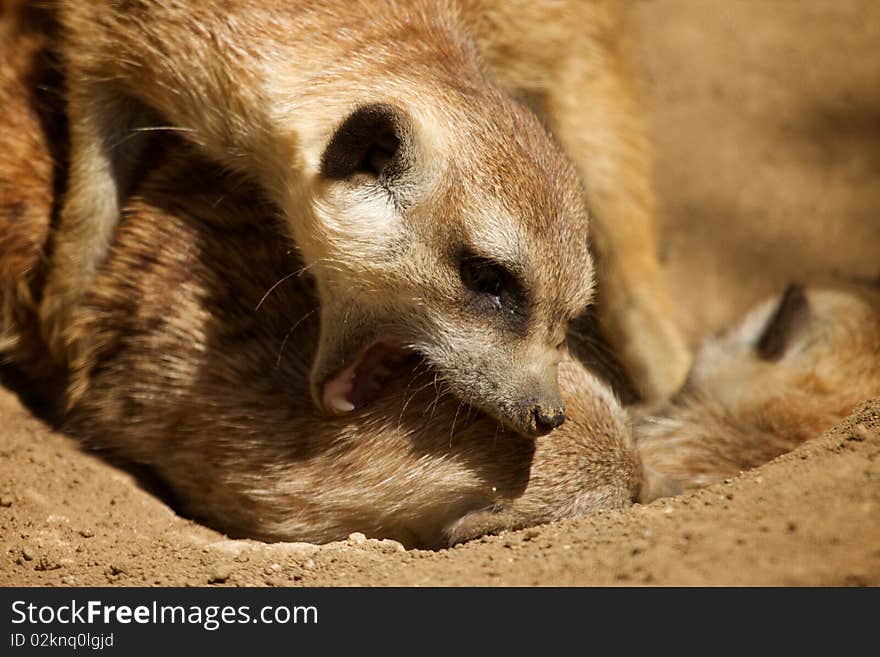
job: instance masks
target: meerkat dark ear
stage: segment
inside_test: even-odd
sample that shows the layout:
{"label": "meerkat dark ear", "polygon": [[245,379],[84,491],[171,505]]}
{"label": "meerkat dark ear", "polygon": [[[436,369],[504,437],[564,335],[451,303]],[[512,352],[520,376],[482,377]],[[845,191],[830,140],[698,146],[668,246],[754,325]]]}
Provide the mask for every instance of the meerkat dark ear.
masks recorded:
{"label": "meerkat dark ear", "polygon": [[776,309],[766,324],[756,345],[757,354],[761,359],[771,361],[778,360],[784,355],[790,341],[800,327],[806,323],[809,317],[809,303],[802,285],[794,284],[789,284],[784,293]]}
{"label": "meerkat dark ear", "polygon": [[337,180],[345,179],[357,174],[367,174],[377,178],[390,178],[399,173],[403,166],[402,148],[405,120],[402,112],[393,106],[385,104],[373,104],[360,107],[347,117],[336,130],[322,156],[321,163],[321,173],[324,177]]}

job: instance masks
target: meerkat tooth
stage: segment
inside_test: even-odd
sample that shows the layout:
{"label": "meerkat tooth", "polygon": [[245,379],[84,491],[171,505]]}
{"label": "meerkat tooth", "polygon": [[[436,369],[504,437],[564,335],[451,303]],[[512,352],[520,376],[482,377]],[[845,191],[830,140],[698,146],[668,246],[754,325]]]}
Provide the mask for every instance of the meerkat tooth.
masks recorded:
{"label": "meerkat tooth", "polygon": [[330,405],[333,410],[338,413],[342,414],[347,413],[354,410],[355,406],[351,402],[346,399],[342,397],[335,397],[330,400]]}

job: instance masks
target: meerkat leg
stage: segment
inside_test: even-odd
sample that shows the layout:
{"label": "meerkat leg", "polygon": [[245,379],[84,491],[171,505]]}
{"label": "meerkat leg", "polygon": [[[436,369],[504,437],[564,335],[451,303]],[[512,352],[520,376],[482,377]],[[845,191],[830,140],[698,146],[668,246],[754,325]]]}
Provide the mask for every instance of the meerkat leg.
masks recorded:
{"label": "meerkat leg", "polygon": [[117,93],[109,85],[95,84],[84,86],[69,94],[68,116],[70,125],[70,165],[67,189],[53,241],[48,273],[40,309],[41,330],[48,347],[55,358],[62,361],[68,359],[68,335],[73,314],[108,252],[119,217],[121,199],[128,187],[144,137],[135,130],[145,119],[145,112],[139,105]]}
{"label": "meerkat leg", "polygon": [[445,529],[444,534],[450,546],[469,541],[487,535],[493,535],[503,531],[521,529],[538,523],[541,519],[533,519],[512,509],[480,509],[468,513],[464,516],[452,523]]}
{"label": "meerkat leg", "polygon": [[590,42],[589,52],[580,53],[575,49],[558,70],[557,82],[545,91],[543,109],[550,127],[578,168],[585,182],[592,218],[592,237],[597,257],[601,325],[644,400],[653,401],[667,397],[676,391],[685,379],[691,363],[691,352],[672,317],[670,296],[659,260],[655,204],[651,186],[649,150],[631,91],[612,40],[597,39]]}

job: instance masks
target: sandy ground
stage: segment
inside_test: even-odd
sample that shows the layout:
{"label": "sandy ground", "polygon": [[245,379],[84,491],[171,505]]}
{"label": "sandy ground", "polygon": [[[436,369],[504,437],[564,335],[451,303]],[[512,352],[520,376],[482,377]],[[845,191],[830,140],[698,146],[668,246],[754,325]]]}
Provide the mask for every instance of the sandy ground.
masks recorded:
{"label": "sandy ground", "polygon": [[[127,474],[78,449],[75,443],[31,416],[12,393],[0,389],[0,585],[70,584],[75,585],[428,585],[761,584],[880,585],[880,400],[860,406],[842,426],[761,468],[691,495],[489,538],[441,552],[404,551],[398,544],[352,537],[348,542],[321,546],[234,541],[180,517]],[[880,4],[873,1],[727,2],[644,0],[632,4],[631,21],[637,68],[644,78],[644,99],[658,151],[657,182],[663,209],[664,256],[678,298],[681,323],[692,340],[729,322],[751,304],[793,279],[807,282],[878,277],[880,269]]]}

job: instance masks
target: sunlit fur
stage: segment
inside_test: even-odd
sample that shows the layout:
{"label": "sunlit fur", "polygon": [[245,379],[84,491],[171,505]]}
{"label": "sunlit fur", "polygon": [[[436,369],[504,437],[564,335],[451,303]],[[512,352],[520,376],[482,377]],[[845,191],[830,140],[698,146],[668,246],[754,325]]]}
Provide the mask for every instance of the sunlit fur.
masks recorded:
{"label": "sunlit fur", "polygon": [[[51,361],[39,336],[37,311],[53,208],[63,187],[65,133],[57,96],[59,77],[44,49],[43,25],[9,31],[0,19],[0,104],[5,108],[0,133],[0,292],[3,353],[52,404],[64,426],[89,444],[151,468],[170,486],[179,508],[233,534],[274,539],[329,541],[356,531],[398,539],[412,546],[441,546],[490,532],[575,516],[704,485],[770,459],[833,424],[860,400],[880,394],[880,325],[875,307],[857,297],[839,292],[807,291],[809,314],[793,326],[779,360],[760,360],[755,347],[778,300],[770,300],[728,333],[705,344],[685,388],[670,402],[635,423],[636,449],[624,413],[605,385],[567,357],[560,367],[560,387],[570,415],[565,425],[537,442],[508,435],[498,422],[464,406],[430,368],[418,367],[391,387],[373,406],[350,416],[329,419],[316,416],[308,400],[310,362],[318,340],[318,300],[300,259],[272,218],[274,210],[247,181],[205,162],[177,139],[165,139],[148,155],[148,172],[138,185],[107,261],[88,291],[73,329],[91,337],[69,372]],[[55,383],[66,378],[75,392],[70,410]]]}
{"label": "sunlit fur", "polygon": [[[420,367],[400,379],[369,408],[336,418],[318,417],[309,399],[309,373],[318,335],[317,296],[299,258],[273,219],[271,208],[252,185],[203,161],[177,139],[164,139],[149,155],[149,170],[135,191],[108,258],[84,299],[72,329],[91,338],[70,371],[73,407],[57,409],[64,427],[90,445],[149,467],[170,487],[179,509],[235,536],[325,542],[356,532],[397,539],[410,546],[437,547],[499,529],[523,526],[629,504],[638,493],[642,479],[621,408],[605,385],[574,361],[560,365],[560,386],[569,411],[566,424],[537,442],[514,435],[489,416],[467,408],[430,369]],[[0,53],[0,98],[6,111],[0,135],[0,252],[5,358],[20,367],[51,400],[62,401],[51,385],[65,370],[54,370],[39,339],[34,293],[46,268],[41,254],[49,233],[54,179],[65,167],[52,167],[59,114],[51,107],[52,83],[31,53],[39,42],[24,34]]]}
{"label": "sunlit fur", "polygon": [[[577,173],[532,112],[499,87],[485,70],[458,4],[439,0],[369,3],[361,7],[347,0],[299,3],[244,0],[223,5],[162,0],[124,2],[58,2],[71,134],[71,167],[42,307],[44,334],[56,353],[68,356],[88,347],[86,336],[72,332],[71,315],[113,240],[120,210],[151,127],[159,125],[176,131],[213,162],[253,180],[281,212],[281,221],[317,284],[321,307],[321,335],[312,374],[312,395],[320,405],[322,383],[376,337],[393,336],[427,357],[462,401],[480,408],[524,433],[531,404],[558,399],[556,376],[559,343],[569,321],[582,312],[593,296],[592,265],[588,249],[586,205]],[[338,180],[321,175],[321,158],[339,125],[360,107],[380,103],[393,108],[399,119],[406,168],[383,188],[360,176]],[[516,264],[532,299],[527,334],[513,339],[492,319],[464,309],[455,253],[463,248]]]}
{"label": "sunlit fur", "polygon": [[668,487],[687,489],[705,486],[766,462],[829,429],[848,415],[858,403],[880,395],[880,312],[869,296],[840,291],[807,289],[807,313],[787,334],[784,352],[778,360],[763,360],[755,347],[779,300],[771,299],[752,310],[743,321],[720,336],[707,340],[698,354],[687,385],[673,400],[636,424],[636,437],[649,477]]}
{"label": "sunlit fur", "polygon": [[[394,332],[429,357],[458,396],[518,429],[524,425],[520,410],[529,399],[554,396],[558,338],[568,320],[593,297],[592,265],[587,250],[586,204],[597,218],[593,238],[601,256],[602,322],[640,391],[651,400],[674,391],[687,371],[688,351],[668,317],[668,298],[657,262],[647,151],[617,43],[619,30],[616,3],[416,0],[359,3],[341,0],[300,3],[248,0],[223,4],[150,0],[115,3],[58,0],[72,142],[70,179],[50,257],[52,264],[41,309],[43,334],[59,361],[74,356],[86,338],[70,331],[77,305],[112,242],[121,204],[136,176],[135,166],[154,128],[171,129],[197,146],[207,158],[254,181],[276,206],[317,285],[322,317],[321,339],[312,372],[312,396],[317,400],[322,379],[342,366],[373,334]],[[363,103],[387,103],[401,109],[411,138],[411,167],[394,185],[406,202],[403,207],[347,181],[329,182],[318,175],[320,157],[338,124]],[[492,324],[462,311],[460,288],[448,255],[459,243],[522,266],[535,302],[527,335],[512,339]],[[536,118],[520,101],[530,102],[575,164],[573,168]],[[585,204],[580,181],[590,190]]]}

